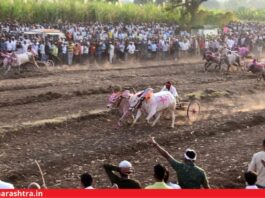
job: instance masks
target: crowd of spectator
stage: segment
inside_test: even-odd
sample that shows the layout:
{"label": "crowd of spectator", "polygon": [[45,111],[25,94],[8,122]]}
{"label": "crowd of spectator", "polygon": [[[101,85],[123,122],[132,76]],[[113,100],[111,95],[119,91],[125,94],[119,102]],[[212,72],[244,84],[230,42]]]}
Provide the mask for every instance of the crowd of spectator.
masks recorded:
{"label": "crowd of spectator", "polygon": [[[197,154],[195,150],[187,149],[184,154],[183,162],[177,160],[163,148],[158,144],[154,138],[151,138],[148,143],[153,146],[156,151],[167,160],[169,164],[174,170],[177,176],[178,182],[173,183],[169,181],[169,172],[167,168],[163,165],[159,163],[153,167],[153,184],[151,184],[143,187],[139,181],[132,177],[132,174],[135,170],[130,162],[125,160],[120,162],[118,166],[113,165],[109,164],[104,164],[103,167],[109,179],[113,189],[143,189],[141,188],[150,189],[199,189],[203,188],[208,190],[210,187],[206,173],[203,169],[196,165]],[[246,184],[246,189],[265,189],[265,138],[262,143],[262,151],[254,154],[247,170],[244,175],[245,180]],[[86,172],[80,176],[80,184],[82,189],[96,189],[93,185],[93,176],[89,173]],[[14,186],[12,184],[0,181],[0,189],[14,189]],[[29,188],[33,188],[40,189],[40,185],[34,182],[29,185],[28,189]]]}
{"label": "crowd of spectator", "polygon": [[[111,63],[128,60],[133,58],[144,60],[167,60],[171,58],[174,60],[187,57],[188,55],[195,56],[202,54],[205,49],[210,49],[216,52],[221,46],[226,46],[231,49],[244,46],[249,48],[259,58],[263,51],[265,40],[265,25],[250,23],[245,24],[237,23],[232,23],[219,30],[217,34],[209,35],[191,34],[186,31],[182,31],[177,25],[155,24],[106,24],[94,23],[84,24],[34,25],[29,25],[14,23],[0,23],[0,52],[9,52],[26,53],[29,49],[36,53],[41,60],[52,59],[58,64],[83,64],[89,62],[101,62],[108,61]],[[45,39],[39,35],[26,35],[22,33],[30,30],[43,29],[46,28],[55,28],[65,33],[66,38],[46,37]]]}

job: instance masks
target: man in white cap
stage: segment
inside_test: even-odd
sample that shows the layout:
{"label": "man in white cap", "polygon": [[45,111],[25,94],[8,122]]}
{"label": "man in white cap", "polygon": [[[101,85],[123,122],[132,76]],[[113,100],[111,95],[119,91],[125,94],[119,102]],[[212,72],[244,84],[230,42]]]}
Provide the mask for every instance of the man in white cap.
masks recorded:
{"label": "man in white cap", "polygon": [[194,150],[188,149],[185,151],[184,156],[184,161],[183,163],[176,160],[164,149],[156,142],[154,138],[151,138],[151,139],[150,143],[155,147],[162,156],[166,158],[174,170],[176,171],[180,187],[183,189],[198,189],[202,188],[202,187],[206,189],[210,188],[206,175],[204,170],[197,166],[196,166],[194,162],[196,161],[197,157],[196,153]]}
{"label": "man in white cap", "polygon": [[[120,162],[118,167],[108,164],[104,164],[104,166],[103,166],[112,184],[117,184],[120,190],[121,189],[140,189],[141,187],[140,183],[136,180],[132,179],[130,179],[130,175],[132,172],[132,164],[128,161],[125,160]],[[119,176],[113,172],[117,172],[121,175]]]}

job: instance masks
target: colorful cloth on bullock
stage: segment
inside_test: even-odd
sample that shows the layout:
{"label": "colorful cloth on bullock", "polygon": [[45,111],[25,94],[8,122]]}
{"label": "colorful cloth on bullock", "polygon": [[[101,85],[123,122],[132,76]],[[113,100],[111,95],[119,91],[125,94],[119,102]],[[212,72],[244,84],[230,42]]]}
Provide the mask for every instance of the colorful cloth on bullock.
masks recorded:
{"label": "colorful cloth on bullock", "polygon": [[142,96],[146,101],[150,100],[153,95],[153,89],[152,88],[148,88],[146,89],[145,89],[142,95]]}

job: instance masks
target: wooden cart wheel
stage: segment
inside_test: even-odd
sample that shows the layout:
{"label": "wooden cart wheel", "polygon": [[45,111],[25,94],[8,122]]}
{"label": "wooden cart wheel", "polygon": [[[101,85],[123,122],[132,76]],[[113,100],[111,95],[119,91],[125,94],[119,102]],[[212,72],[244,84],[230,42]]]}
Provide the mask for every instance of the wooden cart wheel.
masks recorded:
{"label": "wooden cart wheel", "polygon": [[194,122],[198,120],[200,112],[200,105],[199,101],[195,100],[194,100],[190,102],[187,109],[187,116],[189,120],[189,121]]}

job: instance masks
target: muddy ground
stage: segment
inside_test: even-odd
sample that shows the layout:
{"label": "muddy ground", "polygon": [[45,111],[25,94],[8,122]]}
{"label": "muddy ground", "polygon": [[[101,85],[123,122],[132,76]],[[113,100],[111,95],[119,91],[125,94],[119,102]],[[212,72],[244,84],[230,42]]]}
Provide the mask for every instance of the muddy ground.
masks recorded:
{"label": "muddy ground", "polygon": [[[88,170],[95,178],[94,187],[101,188],[111,186],[101,166],[105,163],[116,163],[125,159],[133,163],[135,171],[133,176],[145,186],[153,182],[153,167],[157,162],[169,165],[147,142],[150,136],[154,136],[176,159],[181,159],[186,148],[194,148],[198,153],[198,165],[206,170],[209,177],[210,185],[215,188],[240,188],[244,186],[242,175],[254,153],[259,151],[261,142],[265,137],[265,82],[258,83],[252,74],[231,72],[229,75],[212,71],[205,73],[201,62],[189,60],[177,63],[167,62],[127,63],[123,65],[116,65],[65,67],[38,70],[34,69],[20,73],[14,71],[6,76],[1,75],[0,86],[0,150],[0,176],[1,180],[13,182],[16,187],[25,187],[32,181],[41,183],[41,178],[34,160],[38,160],[45,173],[45,178],[49,188],[79,188],[79,175]],[[152,128],[142,122],[133,128],[126,126],[115,130],[115,124],[118,118],[117,111],[106,112],[106,103],[110,85],[119,85],[133,87],[139,90],[150,86],[159,91],[164,82],[171,79],[177,87],[178,91],[182,98],[186,98],[187,94],[198,91],[213,90],[218,92],[227,91],[229,95],[206,98],[201,99],[201,110],[200,119],[191,125],[186,121],[185,112],[178,112],[176,129],[169,129],[170,121],[162,118],[156,127]],[[176,181],[176,175],[171,168],[171,181]]]}

